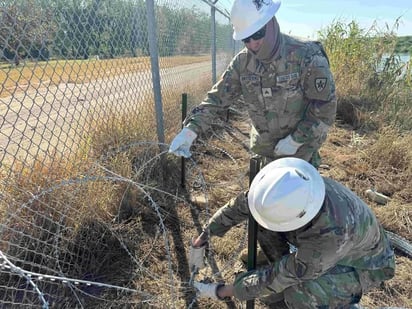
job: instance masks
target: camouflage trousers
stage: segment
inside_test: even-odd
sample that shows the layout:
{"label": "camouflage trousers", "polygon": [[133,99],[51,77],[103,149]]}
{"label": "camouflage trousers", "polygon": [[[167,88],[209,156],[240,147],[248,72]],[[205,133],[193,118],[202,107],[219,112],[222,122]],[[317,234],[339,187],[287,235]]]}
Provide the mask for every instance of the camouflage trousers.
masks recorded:
{"label": "camouflage trousers", "polygon": [[351,308],[351,305],[359,302],[362,295],[362,288],[355,268],[337,265],[333,269],[316,279],[308,281],[289,287],[279,294],[275,293],[271,290],[267,289],[265,295],[259,299],[270,308],[282,308],[278,305],[283,301],[286,307],[290,309],[304,309],[308,308],[327,309],[344,309]]}

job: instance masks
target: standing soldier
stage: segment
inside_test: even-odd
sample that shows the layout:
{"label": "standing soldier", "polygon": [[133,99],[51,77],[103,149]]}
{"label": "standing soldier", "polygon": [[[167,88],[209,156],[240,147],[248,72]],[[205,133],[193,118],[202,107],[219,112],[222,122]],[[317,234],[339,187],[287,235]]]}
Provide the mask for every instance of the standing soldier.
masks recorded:
{"label": "standing soldier", "polygon": [[319,149],[325,140],[329,129],[335,119],[336,109],[335,86],[325,51],[319,42],[302,41],[281,33],[275,15],[280,6],[280,0],[235,0],[231,12],[231,21],[234,29],[233,38],[244,42],[245,48],[234,57],[221,78],[208,93],[203,102],[193,109],[184,122],[185,127],[172,141],[169,151],[179,156],[190,157],[190,147],[199,133],[204,132],[209,128],[214,118],[226,110],[243,95],[244,100],[252,123],[250,138],[250,147],[253,152],[262,157],[264,164],[279,158],[290,156],[301,158],[318,167],[320,163]]}

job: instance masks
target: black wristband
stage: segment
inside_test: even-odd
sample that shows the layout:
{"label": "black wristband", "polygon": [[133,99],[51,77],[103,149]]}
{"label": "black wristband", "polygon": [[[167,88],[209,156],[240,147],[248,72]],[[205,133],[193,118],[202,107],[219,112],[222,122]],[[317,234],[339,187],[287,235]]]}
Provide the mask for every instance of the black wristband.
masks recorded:
{"label": "black wristband", "polygon": [[216,288],[215,292],[217,299],[223,301],[228,299],[231,297],[220,297],[218,293],[219,288],[223,287],[224,286],[226,285],[223,283],[221,283],[217,285]]}

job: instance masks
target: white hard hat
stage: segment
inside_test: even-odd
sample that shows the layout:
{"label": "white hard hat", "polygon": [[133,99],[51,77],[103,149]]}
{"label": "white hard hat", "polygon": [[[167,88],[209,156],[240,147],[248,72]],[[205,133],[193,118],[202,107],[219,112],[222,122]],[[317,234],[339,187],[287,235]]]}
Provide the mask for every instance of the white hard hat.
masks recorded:
{"label": "white hard hat", "polygon": [[323,179],[315,168],[310,164],[302,159],[294,158],[283,158],[274,161],[265,166],[255,177],[252,182],[248,195],[248,203],[251,213],[258,224],[269,230],[282,232],[295,230],[309,223],[318,213],[322,206],[325,195],[325,185]]}
{"label": "white hard hat", "polygon": [[264,25],[268,23],[275,14],[279,8],[281,1],[271,0],[235,0],[231,10],[231,21],[234,30],[232,39],[239,40],[245,39],[261,29]]}

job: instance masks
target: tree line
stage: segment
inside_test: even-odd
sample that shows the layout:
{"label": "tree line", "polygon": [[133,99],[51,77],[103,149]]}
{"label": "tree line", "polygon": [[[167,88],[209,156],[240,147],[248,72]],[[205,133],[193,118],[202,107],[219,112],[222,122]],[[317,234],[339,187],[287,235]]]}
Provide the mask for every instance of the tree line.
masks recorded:
{"label": "tree line", "polygon": [[407,54],[412,54],[412,36],[402,36],[397,38],[397,42],[395,47],[395,51],[396,53]]}
{"label": "tree line", "polygon": [[[0,1],[0,58],[18,64],[22,59],[47,60],[51,58],[58,59],[87,59],[93,56],[104,58],[147,56],[149,54],[146,5],[144,0],[22,0]],[[157,29],[159,50],[159,56],[188,55],[209,53],[211,44],[211,26],[208,12],[195,7],[190,8],[180,7],[156,6]],[[226,25],[217,23],[216,30],[219,35],[217,40],[218,48],[229,48],[231,44],[231,28],[228,21]]]}

